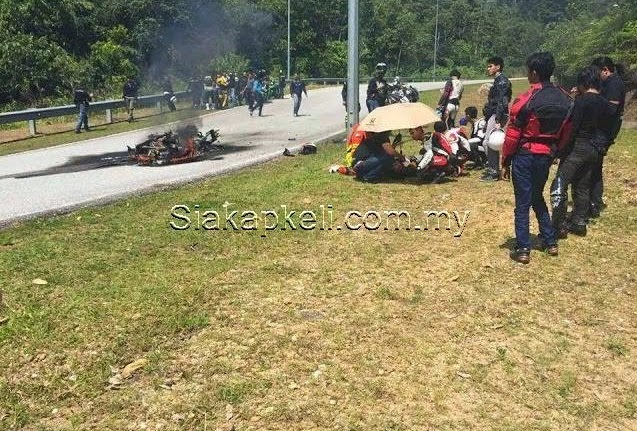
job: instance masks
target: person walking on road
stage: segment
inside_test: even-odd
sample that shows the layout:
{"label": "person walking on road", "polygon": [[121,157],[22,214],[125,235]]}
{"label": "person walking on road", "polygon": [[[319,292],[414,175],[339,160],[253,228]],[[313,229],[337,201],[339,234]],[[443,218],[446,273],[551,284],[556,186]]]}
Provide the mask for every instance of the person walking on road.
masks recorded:
{"label": "person walking on road", "polygon": [[254,103],[250,109],[250,116],[253,116],[254,111],[258,109],[258,116],[262,116],[262,111],[265,100],[266,93],[265,80],[266,75],[265,71],[260,71],[252,85],[252,92],[254,100]]}
{"label": "person walking on road", "polygon": [[305,84],[306,83],[302,82],[298,74],[294,76],[294,81],[290,85],[290,94],[293,100],[293,115],[298,118],[298,112],[301,105],[302,96],[303,92],[307,98],[308,97]]}

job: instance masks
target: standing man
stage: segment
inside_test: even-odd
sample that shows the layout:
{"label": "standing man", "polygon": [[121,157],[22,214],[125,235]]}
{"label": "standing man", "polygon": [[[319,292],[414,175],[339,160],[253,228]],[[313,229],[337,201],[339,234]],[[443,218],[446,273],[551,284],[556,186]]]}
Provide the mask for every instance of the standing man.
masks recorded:
{"label": "standing man", "polygon": [[265,101],[266,93],[266,88],[265,83],[266,75],[265,71],[261,70],[253,82],[252,87],[252,92],[254,100],[254,103],[250,109],[250,116],[252,116],[254,111],[258,109],[258,115],[262,116],[263,105]]}
{"label": "standing man", "polygon": [[367,104],[368,112],[372,112],[376,108],[385,105],[387,97],[387,83],[384,77],[387,70],[387,65],[383,62],[376,64],[375,75],[368,83],[366,104]]}
{"label": "standing man", "polygon": [[83,127],[86,132],[90,131],[88,124],[88,109],[89,105],[92,100],[93,94],[86,91],[84,86],[80,85],[74,90],[74,104],[79,108],[79,114],[77,122],[75,128],[75,133],[80,134]]}
{"label": "standing man", "polygon": [[[592,64],[600,69],[601,89],[601,94],[608,102],[609,123],[605,129],[609,131],[609,146],[613,144],[618,134],[621,127],[626,94],[626,90],[624,82],[617,72],[617,67],[609,57],[604,56],[593,59]],[[591,217],[599,217],[600,211],[606,207],[603,201],[603,170],[604,154],[601,154],[592,170],[590,197],[590,207],[589,212]]]}
{"label": "standing man", "polygon": [[[556,176],[551,185],[551,201],[553,209],[552,220],[559,239],[565,239],[569,232],[582,236],[586,235],[587,231],[586,220],[588,216],[590,205],[590,183],[592,168],[597,165],[601,153],[606,151],[608,143],[608,131],[602,129],[608,125],[608,116],[607,101],[599,94],[601,85],[599,69],[595,66],[588,66],[577,75],[577,85],[578,95],[575,100],[572,114],[570,139],[560,155],[560,163]],[[573,200],[573,210],[570,222],[567,221],[568,186],[571,186],[571,192]]]}
{"label": "standing man", "polygon": [[128,116],[128,123],[134,121],[134,108],[135,102],[138,96],[138,84],[133,77],[129,77],[127,81],[123,87],[123,98],[125,102]]}
{"label": "standing man", "polygon": [[211,103],[213,107],[215,102],[214,89],[215,83],[211,75],[205,75],[203,82],[203,86],[205,106],[206,111],[211,109]]}
{"label": "standing man", "polygon": [[487,101],[484,108],[485,118],[487,122],[483,148],[487,154],[488,166],[481,177],[481,181],[497,181],[499,178],[500,166],[500,153],[487,147],[491,133],[495,130],[504,128],[508,120],[508,105],[511,100],[512,94],[511,82],[503,73],[504,62],[502,58],[498,56],[494,56],[487,60],[487,71],[488,75],[494,77],[494,81],[489,91]]}
{"label": "standing man", "polygon": [[455,119],[457,115],[464,88],[462,83],[460,80],[460,73],[455,69],[450,72],[450,78],[446,83],[438,103],[438,107],[439,111],[444,113],[442,120],[446,122],[448,129],[455,128]]}
{"label": "standing man", "polygon": [[254,72],[250,71],[247,76],[246,80],[246,84],[243,90],[242,90],[246,99],[250,115],[252,115],[254,108],[254,102],[255,102],[254,98],[253,89],[255,78]]}
{"label": "standing man", "polygon": [[191,94],[192,106],[194,108],[200,108],[202,103],[204,88],[204,84],[202,79],[199,74],[192,77],[188,84],[188,90]]}
{"label": "standing man", "polygon": [[538,52],[530,55],[526,61],[530,89],[516,98],[511,108],[511,119],[502,149],[503,163],[502,175],[504,179],[512,178],[515,198],[514,223],[517,244],[510,256],[515,261],[526,264],[530,262],[531,239],[529,229],[529,212],[532,207],[539,224],[539,236],[547,253],[552,256],[558,256],[557,238],[543,194],[544,187],[549,175],[549,170],[558,149],[562,147],[568,138],[567,125],[572,105],[572,99],[559,88],[549,82],[555,67],[555,60],[550,52]]}
{"label": "standing man", "polygon": [[294,81],[290,85],[290,94],[293,100],[293,115],[298,118],[298,112],[301,104],[302,96],[303,92],[307,98],[307,93],[305,83],[301,81],[298,74],[294,76]]}

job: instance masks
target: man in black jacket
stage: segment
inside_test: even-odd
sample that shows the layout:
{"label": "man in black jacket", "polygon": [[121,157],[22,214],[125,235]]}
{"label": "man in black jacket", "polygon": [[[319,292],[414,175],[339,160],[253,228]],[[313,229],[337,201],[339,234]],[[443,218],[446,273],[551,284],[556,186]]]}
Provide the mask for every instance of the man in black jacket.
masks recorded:
{"label": "man in black jacket", "polygon": [[88,109],[89,105],[92,100],[92,93],[88,93],[85,89],[85,87],[80,85],[74,91],[74,104],[79,108],[79,114],[77,122],[75,128],[75,133],[81,133],[81,129],[84,128],[85,131],[90,131],[88,124]]}
{"label": "man in black jacket", "polygon": [[134,120],[134,116],[133,116],[135,100],[137,99],[138,95],[138,85],[133,77],[129,77],[129,78],[123,87],[123,99],[125,100],[128,117],[128,122],[132,122]]}
{"label": "man in black jacket", "polygon": [[372,112],[376,108],[385,105],[387,97],[387,83],[384,77],[387,70],[387,64],[381,62],[376,65],[375,76],[371,78],[368,84],[366,101],[368,112]]}
{"label": "man in black jacket", "polygon": [[495,130],[504,128],[508,120],[508,105],[511,101],[512,93],[511,81],[502,73],[504,65],[504,61],[501,57],[495,56],[487,59],[487,73],[495,79],[489,91],[487,102],[484,108],[485,118],[487,123],[483,147],[487,154],[488,162],[488,168],[485,170],[481,179],[483,181],[497,181],[499,178],[500,166],[500,152],[489,148],[488,144],[491,133]]}
{"label": "man in black jacket", "polygon": [[[617,72],[617,67],[609,57],[602,56],[594,59],[592,65],[600,69],[600,77],[602,84],[600,94],[608,101],[608,113],[610,116],[609,123],[606,128],[609,132],[608,140],[609,146],[613,144],[618,134],[621,127],[626,94],[626,88],[624,82]],[[601,211],[605,206],[602,198],[603,194],[603,167],[604,155],[601,155],[592,170],[591,178],[590,201],[590,208],[589,212],[591,217],[599,217]]]}

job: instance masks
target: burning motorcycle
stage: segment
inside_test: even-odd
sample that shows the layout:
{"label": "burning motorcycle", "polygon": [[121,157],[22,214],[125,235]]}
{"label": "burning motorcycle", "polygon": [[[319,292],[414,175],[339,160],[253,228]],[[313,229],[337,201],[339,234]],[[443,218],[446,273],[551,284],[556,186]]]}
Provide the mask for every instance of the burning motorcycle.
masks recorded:
{"label": "burning motorcycle", "polygon": [[218,130],[211,129],[206,134],[202,134],[195,126],[188,126],[175,132],[171,131],[161,134],[155,134],[149,135],[147,140],[133,147],[127,146],[128,150],[129,159],[136,161],[140,165],[149,165],[154,166],[190,162],[198,159],[208,153],[223,150],[223,146],[215,143],[220,136]]}

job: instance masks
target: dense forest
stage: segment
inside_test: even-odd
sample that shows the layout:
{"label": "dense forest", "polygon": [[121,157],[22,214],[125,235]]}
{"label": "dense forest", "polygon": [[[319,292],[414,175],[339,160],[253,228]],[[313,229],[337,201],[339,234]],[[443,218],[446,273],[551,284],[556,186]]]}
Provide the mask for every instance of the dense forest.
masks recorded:
{"label": "dense forest", "polygon": [[[4,110],[68,101],[73,86],[82,83],[102,97],[117,96],[127,76],[136,75],[147,93],[164,77],[170,76],[178,89],[192,76],[217,71],[242,71],[249,67],[267,69],[276,74],[287,69],[287,0],[281,0],[43,0],[0,0],[0,104]],[[438,44],[436,74],[441,79],[453,67],[460,69],[464,77],[483,76],[485,58],[494,54],[504,57],[509,71],[522,70],[526,55],[539,49],[552,50],[558,61],[558,76],[567,78],[596,55],[606,54],[632,68],[637,67],[637,2],[629,0],[438,0]],[[361,75],[368,76],[377,61],[387,61],[391,74],[432,79],[437,2],[409,0],[359,0]],[[291,28],[291,70],[306,76],[336,77],[345,75],[347,58],[347,0],[290,0]]]}

